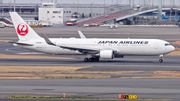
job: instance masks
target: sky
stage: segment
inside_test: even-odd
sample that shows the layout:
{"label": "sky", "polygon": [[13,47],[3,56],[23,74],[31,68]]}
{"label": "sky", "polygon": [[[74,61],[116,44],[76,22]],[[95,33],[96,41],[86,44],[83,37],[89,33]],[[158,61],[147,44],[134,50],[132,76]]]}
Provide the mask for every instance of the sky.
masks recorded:
{"label": "sky", "polygon": [[[48,2],[55,1],[53,2],[57,1],[58,3],[67,4],[78,4],[76,3],[83,4],[92,4],[90,3],[99,4],[104,4],[105,1],[105,4],[117,4],[115,3],[122,4],[129,4],[129,1],[131,0],[14,0],[18,3],[41,3],[41,1],[44,2]],[[145,4],[152,5],[152,4],[156,5],[158,4],[158,0],[134,0],[134,3],[137,4],[142,4],[147,3]],[[177,6],[180,6],[180,0],[166,0],[162,0],[164,5],[173,5],[173,4]],[[13,0],[3,0],[4,3],[11,3],[9,2],[13,3],[15,1]],[[172,2],[174,1],[174,3]]]}

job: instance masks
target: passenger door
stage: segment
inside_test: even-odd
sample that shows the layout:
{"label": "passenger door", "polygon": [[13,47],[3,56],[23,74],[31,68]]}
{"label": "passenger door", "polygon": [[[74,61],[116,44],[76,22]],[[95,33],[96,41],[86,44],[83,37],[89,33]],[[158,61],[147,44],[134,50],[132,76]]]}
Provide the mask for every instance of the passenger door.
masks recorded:
{"label": "passenger door", "polygon": [[154,45],[154,49],[158,49],[158,47],[159,47],[157,42],[155,42]]}

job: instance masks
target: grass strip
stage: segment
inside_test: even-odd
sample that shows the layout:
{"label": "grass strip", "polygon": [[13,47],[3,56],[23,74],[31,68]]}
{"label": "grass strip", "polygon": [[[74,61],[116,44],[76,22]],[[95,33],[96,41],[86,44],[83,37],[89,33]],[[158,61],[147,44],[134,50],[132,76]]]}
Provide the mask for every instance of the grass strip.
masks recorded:
{"label": "grass strip", "polygon": [[[63,97],[59,96],[35,96],[21,95],[12,95],[7,98],[14,99],[64,99]],[[99,98],[85,97],[66,97],[65,99],[78,100],[118,100],[118,98]]]}
{"label": "grass strip", "polygon": [[11,40],[0,40],[0,42],[11,42]]}
{"label": "grass strip", "polygon": [[[61,100],[59,99],[64,99],[62,96],[35,96],[21,95],[12,95],[7,98],[12,99],[46,99],[59,100],[57,99]],[[66,97],[65,99],[70,100],[123,100],[125,99],[113,98],[99,98],[87,97],[83,97],[76,96],[72,97]],[[145,99],[147,98],[141,98],[143,99],[138,99],[136,100],[143,101],[170,101],[170,99],[162,99],[154,98],[156,99],[149,98]]]}
{"label": "grass strip", "polygon": [[113,75],[117,74],[117,75],[121,74],[134,73],[139,73],[143,71],[76,71],[85,68],[91,68],[87,66],[0,66],[0,79],[16,79],[20,80],[21,79],[88,79],[105,78],[110,78],[112,74]]}

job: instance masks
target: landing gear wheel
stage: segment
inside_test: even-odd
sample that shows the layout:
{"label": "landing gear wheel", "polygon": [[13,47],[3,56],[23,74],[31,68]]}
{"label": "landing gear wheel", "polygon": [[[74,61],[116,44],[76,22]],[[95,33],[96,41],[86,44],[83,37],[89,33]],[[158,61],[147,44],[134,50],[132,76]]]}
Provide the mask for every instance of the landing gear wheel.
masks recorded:
{"label": "landing gear wheel", "polygon": [[88,58],[84,58],[84,62],[88,62],[90,60]]}
{"label": "landing gear wheel", "polygon": [[163,61],[163,59],[159,59],[159,62],[162,63]]}
{"label": "landing gear wheel", "polygon": [[97,57],[93,59],[95,60],[93,61],[98,62],[99,60],[99,58]]}
{"label": "landing gear wheel", "polygon": [[89,58],[88,60],[89,62],[93,62],[94,58]]}
{"label": "landing gear wheel", "polygon": [[84,58],[84,62],[98,62],[99,61],[99,57],[93,57],[89,58]]}

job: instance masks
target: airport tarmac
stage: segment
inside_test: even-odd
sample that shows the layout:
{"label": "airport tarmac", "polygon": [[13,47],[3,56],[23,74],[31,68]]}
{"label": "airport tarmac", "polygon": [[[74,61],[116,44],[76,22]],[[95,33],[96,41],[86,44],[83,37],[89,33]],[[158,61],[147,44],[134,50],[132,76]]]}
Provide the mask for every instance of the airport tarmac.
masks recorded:
{"label": "airport tarmac", "polygon": [[[91,68],[82,69],[84,72],[85,70],[92,71],[115,71],[119,70],[124,71],[128,71],[132,70],[139,71],[155,71],[159,70],[164,71],[180,71],[180,61],[179,63],[180,57],[176,56],[164,56],[164,61],[163,63],[159,63],[159,57],[157,56],[126,56],[123,58],[116,59],[110,60],[100,60],[100,62],[84,62],[83,60],[85,56],[84,55],[80,56],[64,55],[58,55],[60,56],[55,55],[55,57],[67,57],[67,59],[23,59],[17,59],[13,58],[13,59],[0,58],[0,65],[41,65],[48,66],[46,65],[53,66],[77,66],[90,66]],[[3,46],[0,48],[0,52],[6,54],[27,54],[31,55],[32,54],[36,55],[37,53],[40,57],[41,55],[54,56],[52,55],[43,54],[36,52],[34,52],[17,47],[12,46],[12,44],[10,43],[4,43],[0,42],[0,46]],[[69,56],[72,59],[68,59]]]}
{"label": "airport tarmac", "polygon": [[[70,96],[97,97],[116,97],[121,93],[134,94],[138,94],[140,98],[154,98],[171,99],[174,101],[179,101],[180,89],[179,90],[180,79],[129,79],[121,78],[120,79],[121,75],[116,75],[108,79],[84,79],[62,80],[0,80],[0,98],[4,99],[5,98],[10,95],[16,94],[33,95],[62,95],[62,93],[66,93]],[[102,60],[99,62],[87,63],[83,62],[84,56],[69,56],[74,59],[10,59],[0,58],[0,65],[48,65],[81,66],[90,66],[90,68],[81,69],[78,71],[131,71],[135,70],[138,71],[146,71],[142,74],[135,74],[129,75],[148,75],[152,73],[159,70],[164,71],[180,71],[180,57],[170,56],[165,56],[163,64],[158,62],[159,58],[158,56],[138,56],[125,56],[125,58],[112,60]],[[78,29],[82,30],[87,37],[94,38],[118,38],[136,38],[150,38],[163,39],[169,41],[173,41],[180,40],[180,27],[162,27],[158,28],[154,27],[121,27],[117,29],[101,28],[92,27],[88,28],[74,27],[62,27],[60,28],[45,28],[35,29],[38,33],[42,33],[46,34],[49,38],[56,37],[62,37],[66,38],[71,37],[75,37],[79,38],[77,31]],[[35,54],[44,55],[46,54],[41,54],[27,50],[18,48],[13,46],[9,43],[0,42],[0,53],[9,54]],[[7,40],[17,40],[14,28],[5,28],[1,30],[0,39]],[[64,57],[69,57],[68,55]]]}
{"label": "airport tarmac", "polygon": [[95,97],[110,98],[117,98],[119,93],[120,94],[137,94],[139,99],[147,98],[158,99],[179,99],[180,91],[179,89],[180,79],[71,79],[67,80],[60,79],[62,80],[1,80],[0,87],[0,92],[1,98],[5,98],[10,95],[37,95],[42,96],[40,95],[58,96],[62,96],[63,93],[66,93],[66,96],[69,97],[77,96],[82,97],[90,97],[97,98]]}
{"label": "airport tarmac", "polygon": [[[60,37],[65,38],[74,37],[79,38],[79,36],[77,30],[81,30],[84,34],[86,37],[91,38],[152,38],[161,39],[169,41],[180,40],[180,28],[178,27],[135,27],[131,26],[127,27],[122,26],[117,29],[110,29],[107,27],[89,27],[85,28],[79,27],[75,27],[69,26],[71,27],[63,27],[53,28],[55,27],[49,28],[50,27],[44,28],[37,28],[33,29],[38,33],[42,33],[46,34],[49,38],[56,38]],[[3,38],[3,40],[7,39],[8,40],[16,40],[18,39],[14,28],[4,28],[0,29],[1,32],[0,37],[1,41]]]}
{"label": "airport tarmac", "polygon": [[[50,100],[48,99],[44,100],[46,99],[42,100],[43,99],[39,100],[35,99],[34,100],[32,99],[0,99],[0,101],[80,101],[78,100],[72,100],[62,99],[58,100],[60,99],[56,100]],[[100,101],[118,101],[116,100],[97,100]],[[96,101],[94,100],[79,100],[82,101]],[[128,101],[126,100],[119,100],[122,101]],[[139,100],[142,101],[144,100]]]}

